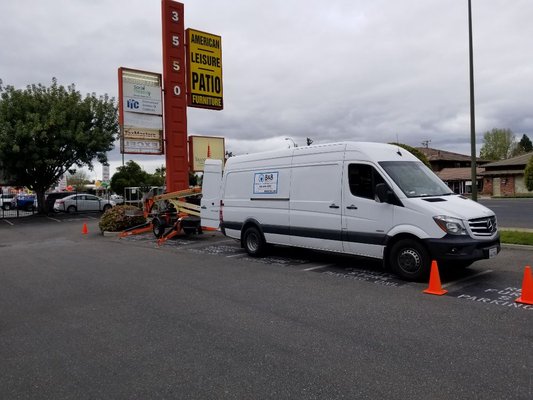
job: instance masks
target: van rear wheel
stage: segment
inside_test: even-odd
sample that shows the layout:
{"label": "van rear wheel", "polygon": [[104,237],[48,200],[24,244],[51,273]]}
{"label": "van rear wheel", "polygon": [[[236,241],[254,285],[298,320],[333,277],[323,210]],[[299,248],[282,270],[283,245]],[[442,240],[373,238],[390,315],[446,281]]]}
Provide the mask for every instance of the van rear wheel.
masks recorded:
{"label": "van rear wheel", "polygon": [[421,281],[428,278],[430,269],[430,259],[429,254],[425,247],[419,242],[413,239],[403,239],[393,245],[390,252],[390,264],[393,271],[404,279],[414,281]]}
{"label": "van rear wheel", "polygon": [[257,257],[261,256],[264,252],[266,247],[265,241],[260,231],[255,227],[251,226],[246,229],[243,235],[242,243],[246,251],[250,256]]}

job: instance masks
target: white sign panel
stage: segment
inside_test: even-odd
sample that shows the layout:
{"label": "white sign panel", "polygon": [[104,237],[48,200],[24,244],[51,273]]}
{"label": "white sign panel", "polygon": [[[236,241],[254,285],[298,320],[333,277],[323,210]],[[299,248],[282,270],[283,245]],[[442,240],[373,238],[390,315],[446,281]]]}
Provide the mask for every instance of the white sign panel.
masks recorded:
{"label": "white sign panel", "polygon": [[139,113],[129,112],[124,112],[124,126],[128,126],[158,130],[163,130],[162,116],[157,115],[143,114]]}
{"label": "white sign panel", "polygon": [[106,182],[110,180],[110,166],[108,165],[102,165],[102,179],[105,183]]}
{"label": "white sign panel", "polygon": [[278,172],[263,172],[261,173],[254,173],[254,194],[278,194]]}
{"label": "white sign panel", "polygon": [[144,154],[163,154],[163,130],[162,83],[160,74],[143,71],[119,68],[120,104],[121,148],[121,153]]}
{"label": "white sign panel", "polygon": [[129,153],[144,153],[151,154],[149,153],[157,154],[161,154],[162,151],[161,142],[157,140],[142,140],[128,139],[124,139],[123,144],[124,148],[124,152]]}
{"label": "white sign panel", "polygon": [[157,86],[152,86],[147,84],[131,83],[125,80],[123,83],[123,103],[124,111],[138,113],[144,113],[149,114],[162,115],[162,111],[161,88]]}

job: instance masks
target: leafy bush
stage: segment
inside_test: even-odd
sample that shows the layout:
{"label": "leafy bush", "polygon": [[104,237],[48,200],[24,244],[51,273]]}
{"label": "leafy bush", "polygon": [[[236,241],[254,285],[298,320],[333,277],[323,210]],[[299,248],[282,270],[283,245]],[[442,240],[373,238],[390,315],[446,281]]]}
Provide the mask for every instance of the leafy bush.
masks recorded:
{"label": "leafy bush", "polygon": [[529,160],[525,169],[524,176],[526,187],[529,191],[533,191],[533,155],[532,155]]}
{"label": "leafy bush", "polygon": [[106,211],[102,216],[99,223],[100,230],[103,231],[118,232],[145,223],[147,219],[142,215],[137,215],[140,211],[137,207],[129,205],[118,205]]}

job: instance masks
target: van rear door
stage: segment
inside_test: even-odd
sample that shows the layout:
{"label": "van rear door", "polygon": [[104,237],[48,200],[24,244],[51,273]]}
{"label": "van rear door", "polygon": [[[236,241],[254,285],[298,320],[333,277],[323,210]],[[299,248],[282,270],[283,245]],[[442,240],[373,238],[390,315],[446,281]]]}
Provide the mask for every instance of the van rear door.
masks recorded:
{"label": "van rear door", "polygon": [[219,228],[220,195],[222,176],[222,161],[207,159],[205,163],[202,186],[201,213],[201,224],[203,227],[214,228]]}

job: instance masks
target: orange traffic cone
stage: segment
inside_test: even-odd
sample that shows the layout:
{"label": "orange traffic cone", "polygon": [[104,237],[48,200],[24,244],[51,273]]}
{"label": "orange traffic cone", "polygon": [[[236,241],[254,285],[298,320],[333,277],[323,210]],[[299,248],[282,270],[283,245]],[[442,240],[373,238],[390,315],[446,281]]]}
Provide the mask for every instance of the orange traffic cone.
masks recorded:
{"label": "orange traffic cone", "polygon": [[440,295],[444,295],[448,291],[443,289],[442,290],[439,272],[437,262],[433,259],[431,266],[429,285],[428,289],[422,291],[427,294]]}
{"label": "orange traffic cone", "polygon": [[530,266],[526,266],[524,272],[521,296],[515,300],[515,302],[525,304],[533,305],[533,277],[532,272]]}
{"label": "orange traffic cone", "polygon": [[88,234],[88,230],[86,222],[85,224],[84,222],[82,230],[82,234]]}

